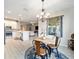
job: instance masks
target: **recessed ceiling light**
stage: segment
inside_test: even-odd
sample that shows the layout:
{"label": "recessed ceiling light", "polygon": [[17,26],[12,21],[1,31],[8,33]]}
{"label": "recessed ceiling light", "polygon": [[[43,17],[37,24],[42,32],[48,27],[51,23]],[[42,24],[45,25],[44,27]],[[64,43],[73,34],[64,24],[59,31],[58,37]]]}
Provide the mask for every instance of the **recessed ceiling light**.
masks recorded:
{"label": "recessed ceiling light", "polygon": [[21,17],[22,15],[21,14],[17,15]]}
{"label": "recessed ceiling light", "polygon": [[12,11],[8,11],[8,14],[12,13],[10,12]]}

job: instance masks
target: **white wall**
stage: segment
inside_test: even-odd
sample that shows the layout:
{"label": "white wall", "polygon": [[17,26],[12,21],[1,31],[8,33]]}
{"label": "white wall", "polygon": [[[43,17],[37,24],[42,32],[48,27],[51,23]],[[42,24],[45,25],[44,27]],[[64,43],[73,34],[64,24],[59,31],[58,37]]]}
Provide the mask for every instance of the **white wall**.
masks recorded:
{"label": "white wall", "polygon": [[68,39],[70,39],[70,35],[74,32],[74,9],[72,8],[70,9],[69,9],[63,12],[64,13],[63,24],[63,34],[62,45],[67,46],[68,44]]}
{"label": "white wall", "polygon": [[[60,45],[65,46],[67,47],[68,41],[68,39],[70,39],[71,32],[72,34],[74,31],[74,8],[72,7],[73,8],[69,8],[62,11],[58,11],[53,13],[53,15],[52,13],[53,17],[57,16],[64,15],[63,20],[63,38],[62,36],[61,40],[62,38],[61,43]],[[39,26],[39,31],[41,31],[40,27],[41,29],[43,27],[46,31],[46,25],[47,27],[46,23],[42,24],[41,23],[37,26]]]}

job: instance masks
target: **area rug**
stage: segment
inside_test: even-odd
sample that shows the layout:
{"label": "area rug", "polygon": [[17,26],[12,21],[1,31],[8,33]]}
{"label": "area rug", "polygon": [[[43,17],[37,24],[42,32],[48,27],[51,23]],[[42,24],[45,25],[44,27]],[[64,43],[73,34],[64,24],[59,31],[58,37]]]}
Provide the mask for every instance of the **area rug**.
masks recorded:
{"label": "area rug", "polygon": [[[35,57],[34,49],[35,48],[31,47],[29,48],[25,51],[25,55],[24,58],[27,59],[35,59],[34,57]],[[59,57],[57,57],[55,53],[52,53],[50,57],[47,58],[49,59],[70,59],[68,57],[63,54],[64,53],[59,52]],[[38,56],[36,56],[36,59],[38,59],[42,59]]]}

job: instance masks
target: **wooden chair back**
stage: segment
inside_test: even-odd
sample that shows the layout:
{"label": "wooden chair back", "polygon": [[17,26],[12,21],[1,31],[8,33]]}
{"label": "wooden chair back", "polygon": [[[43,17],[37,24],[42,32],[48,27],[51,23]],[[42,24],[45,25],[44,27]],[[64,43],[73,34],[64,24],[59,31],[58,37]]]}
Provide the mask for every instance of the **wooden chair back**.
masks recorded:
{"label": "wooden chair back", "polygon": [[45,49],[41,47],[41,42],[39,41],[35,41],[35,51],[37,55],[41,55],[45,54]]}
{"label": "wooden chair back", "polygon": [[35,51],[37,55],[40,55],[40,41],[35,41]]}

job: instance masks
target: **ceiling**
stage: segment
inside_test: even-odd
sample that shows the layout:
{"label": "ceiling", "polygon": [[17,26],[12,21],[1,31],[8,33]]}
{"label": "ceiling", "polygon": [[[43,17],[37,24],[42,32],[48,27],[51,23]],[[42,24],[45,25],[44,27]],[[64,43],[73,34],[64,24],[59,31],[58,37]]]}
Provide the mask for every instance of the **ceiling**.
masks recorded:
{"label": "ceiling", "polygon": [[[36,15],[41,13],[42,4],[41,0],[4,0],[4,17],[7,18],[5,17],[16,19],[21,18],[21,20],[28,21],[33,21],[37,19],[36,16]],[[75,6],[74,5],[74,0],[45,0],[44,5],[45,11],[51,13],[51,14],[56,11],[60,11],[65,9],[68,8]]]}

